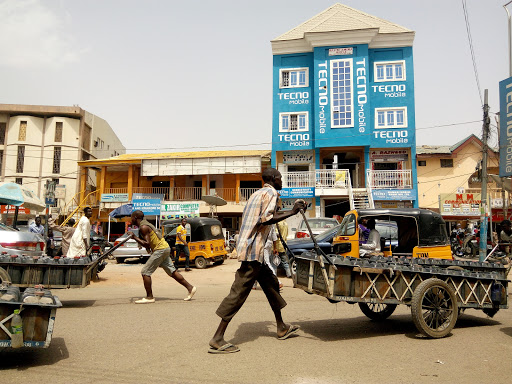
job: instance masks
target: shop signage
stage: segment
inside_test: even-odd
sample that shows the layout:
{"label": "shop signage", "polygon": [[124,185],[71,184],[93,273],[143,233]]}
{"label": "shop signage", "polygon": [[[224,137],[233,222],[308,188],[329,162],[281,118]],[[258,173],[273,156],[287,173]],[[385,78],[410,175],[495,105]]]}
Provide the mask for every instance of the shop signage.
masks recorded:
{"label": "shop signage", "polygon": [[416,200],[415,191],[413,190],[373,190],[372,195],[374,200],[394,200],[398,201],[409,200]]}
{"label": "shop signage", "polygon": [[458,194],[440,194],[440,211],[442,215],[449,216],[475,216],[480,215],[481,198],[481,194],[456,193]]}
{"label": "shop signage", "polygon": [[60,199],[65,199],[66,193],[66,186],[64,185],[56,185],[54,194],[55,198]]}
{"label": "shop signage", "polygon": [[408,157],[408,150],[402,149],[404,150],[380,150],[370,151],[370,160],[373,162],[388,162],[407,161]]}
{"label": "shop signage", "polygon": [[499,83],[500,112],[500,123],[499,146],[499,154],[500,158],[499,165],[499,177],[507,177],[512,176],[512,77],[507,78]]}
{"label": "shop signage", "polygon": [[283,189],[279,191],[281,198],[310,198],[314,197],[314,188],[312,187],[306,187],[304,188],[283,188]]}
{"label": "shop signage", "polygon": [[291,152],[283,152],[283,163],[286,164],[306,164],[313,163],[314,161],[314,151],[295,151]]}
{"label": "shop signage", "polygon": [[160,218],[163,220],[184,218],[199,217],[199,203],[175,203],[171,204],[162,204],[161,209]]}
{"label": "shop signage", "polygon": [[347,48],[333,48],[328,51],[329,56],[342,55],[352,55],[353,53],[353,48],[351,47]]}
{"label": "shop signage", "polygon": [[128,193],[107,193],[101,195],[101,202],[128,202],[129,198]]}
{"label": "shop signage", "polygon": [[160,212],[161,206],[161,201],[158,199],[133,199],[133,211],[139,210],[143,212],[147,216],[159,216],[161,211]]}
{"label": "shop signage", "polygon": [[[10,214],[15,213],[16,206],[10,205],[2,205],[1,208],[0,212],[3,214]],[[30,214],[30,209],[28,209],[24,207],[20,206],[22,207],[19,207],[18,212],[20,214]]]}
{"label": "shop signage", "polygon": [[134,193],[132,194],[132,198],[133,200],[148,199],[156,199],[163,200],[164,198],[164,194],[144,193]]}

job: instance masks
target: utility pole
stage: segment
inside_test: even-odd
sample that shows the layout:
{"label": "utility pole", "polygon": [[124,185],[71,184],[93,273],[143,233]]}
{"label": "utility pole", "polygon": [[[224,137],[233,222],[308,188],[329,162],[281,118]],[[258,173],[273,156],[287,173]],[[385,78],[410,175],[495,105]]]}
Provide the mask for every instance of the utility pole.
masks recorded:
{"label": "utility pole", "polygon": [[490,122],[488,100],[488,90],[485,88],[484,95],[483,118],[483,136],[482,140],[483,144],[482,170],[481,187],[480,229],[480,238],[479,261],[483,262],[487,255],[487,226],[488,222],[487,197],[487,184],[488,180],[487,169],[488,145],[489,128]]}

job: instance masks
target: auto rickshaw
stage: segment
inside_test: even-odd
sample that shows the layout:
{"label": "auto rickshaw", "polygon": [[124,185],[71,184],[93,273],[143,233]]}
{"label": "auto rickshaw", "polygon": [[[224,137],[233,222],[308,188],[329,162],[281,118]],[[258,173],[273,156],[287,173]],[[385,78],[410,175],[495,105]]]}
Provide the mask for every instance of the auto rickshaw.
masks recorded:
{"label": "auto rickshaw", "polygon": [[[205,268],[213,263],[222,264],[227,256],[227,252],[225,248],[225,240],[223,235],[221,222],[215,218],[198,217],[193,218],[187,218],[187,240],[190,253],[190,263],[194,264],[196,268],[201,269]],[[181,224],[181,219],[167,220],[162,222],[162,226],[165,239],[173,250],[173,255],[175,251],[176,232],[177,227]],[[180,255],[180,262],[185,260],[185,257]]]}
{"label": "auto rickshaw", "polygon": [[453,259],[445,222],[440,214],[426,209],[406,208],[402,209],[363,209],[350,211],[345,214],[340,228],[333,241],[333,253],[359,258],[360,230],[358,223],[358,218],[372,218],[381,223],[388,223],[397,227],[395,234],[396,238],[386,238],[385,234],[381,234],[381,254],[385,256],[424,258]]}

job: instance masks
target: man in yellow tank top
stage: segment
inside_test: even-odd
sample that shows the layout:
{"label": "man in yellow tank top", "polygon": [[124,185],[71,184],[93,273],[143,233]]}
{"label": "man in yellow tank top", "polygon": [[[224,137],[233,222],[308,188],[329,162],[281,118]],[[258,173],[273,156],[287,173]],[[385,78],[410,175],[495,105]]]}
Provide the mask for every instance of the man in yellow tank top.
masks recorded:
{"label": "man in yellow tank top", "polygon": [[131,219],[131,225],[139,227],[139,238],[132,232],[127,232],[137,243],[146,248],[149,254],[151,255],[142,269],[141,272],[146,293],[146,297],[136,301],[137,304],[154,303],[155,301],[152,291],[152,282],[151,275],[158,267],[162,267],[167,274],[187,289],[189,294],[184,300],[190,302],[196,291],[196,287],[192,286],[176,269],[171,260],[170,255],[170,247],[158,230],[150,223],[144,219],[144,213],[139,210],[132,212]]}

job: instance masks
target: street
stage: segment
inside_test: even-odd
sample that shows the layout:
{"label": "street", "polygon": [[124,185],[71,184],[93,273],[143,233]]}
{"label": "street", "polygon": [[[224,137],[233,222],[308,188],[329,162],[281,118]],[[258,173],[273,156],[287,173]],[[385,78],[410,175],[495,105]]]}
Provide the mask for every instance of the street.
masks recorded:
{"label": "street", "polygon": [[283,320],[301,326],[300,335],[280,342],[275,335],[275,320],[262,290],[253,291],[241,311],[235,316],[226,333],[226,339],[240,347],[241,352],[217,356],[207,353],[208,343],[220,321],[214,311],[229,290],[239,263],[235,260],[226,260],[224,264],[182,274],[199,289],[191,302],[184,302],[187,291],[159,269],[153,276],[153,290],[157,301],[153,304],[137,305],[133,301],[145,296],[139,269],[143,266],[137,263],[117,264],[111,261],[100,275],[101,279],[83,289],[53,290],[64,304],[57,312],[52,342],[48,349],[0,350],[0,366],[3,383],[25,382],[80,383],[309,383],[510,383],[512,372],[512,309],[501,310],[492,320],[480,311],[471,310],[462,315],[452,333],[446,338],[434,340],[418,337],[408,307],[401,305],[387,321],[378,324],[365,317],[357,306],[344,303],[332,304],[323,298],[293,288],[291,280],[280,277],[284,284],[283,295],[289,304],[283,311]]}

